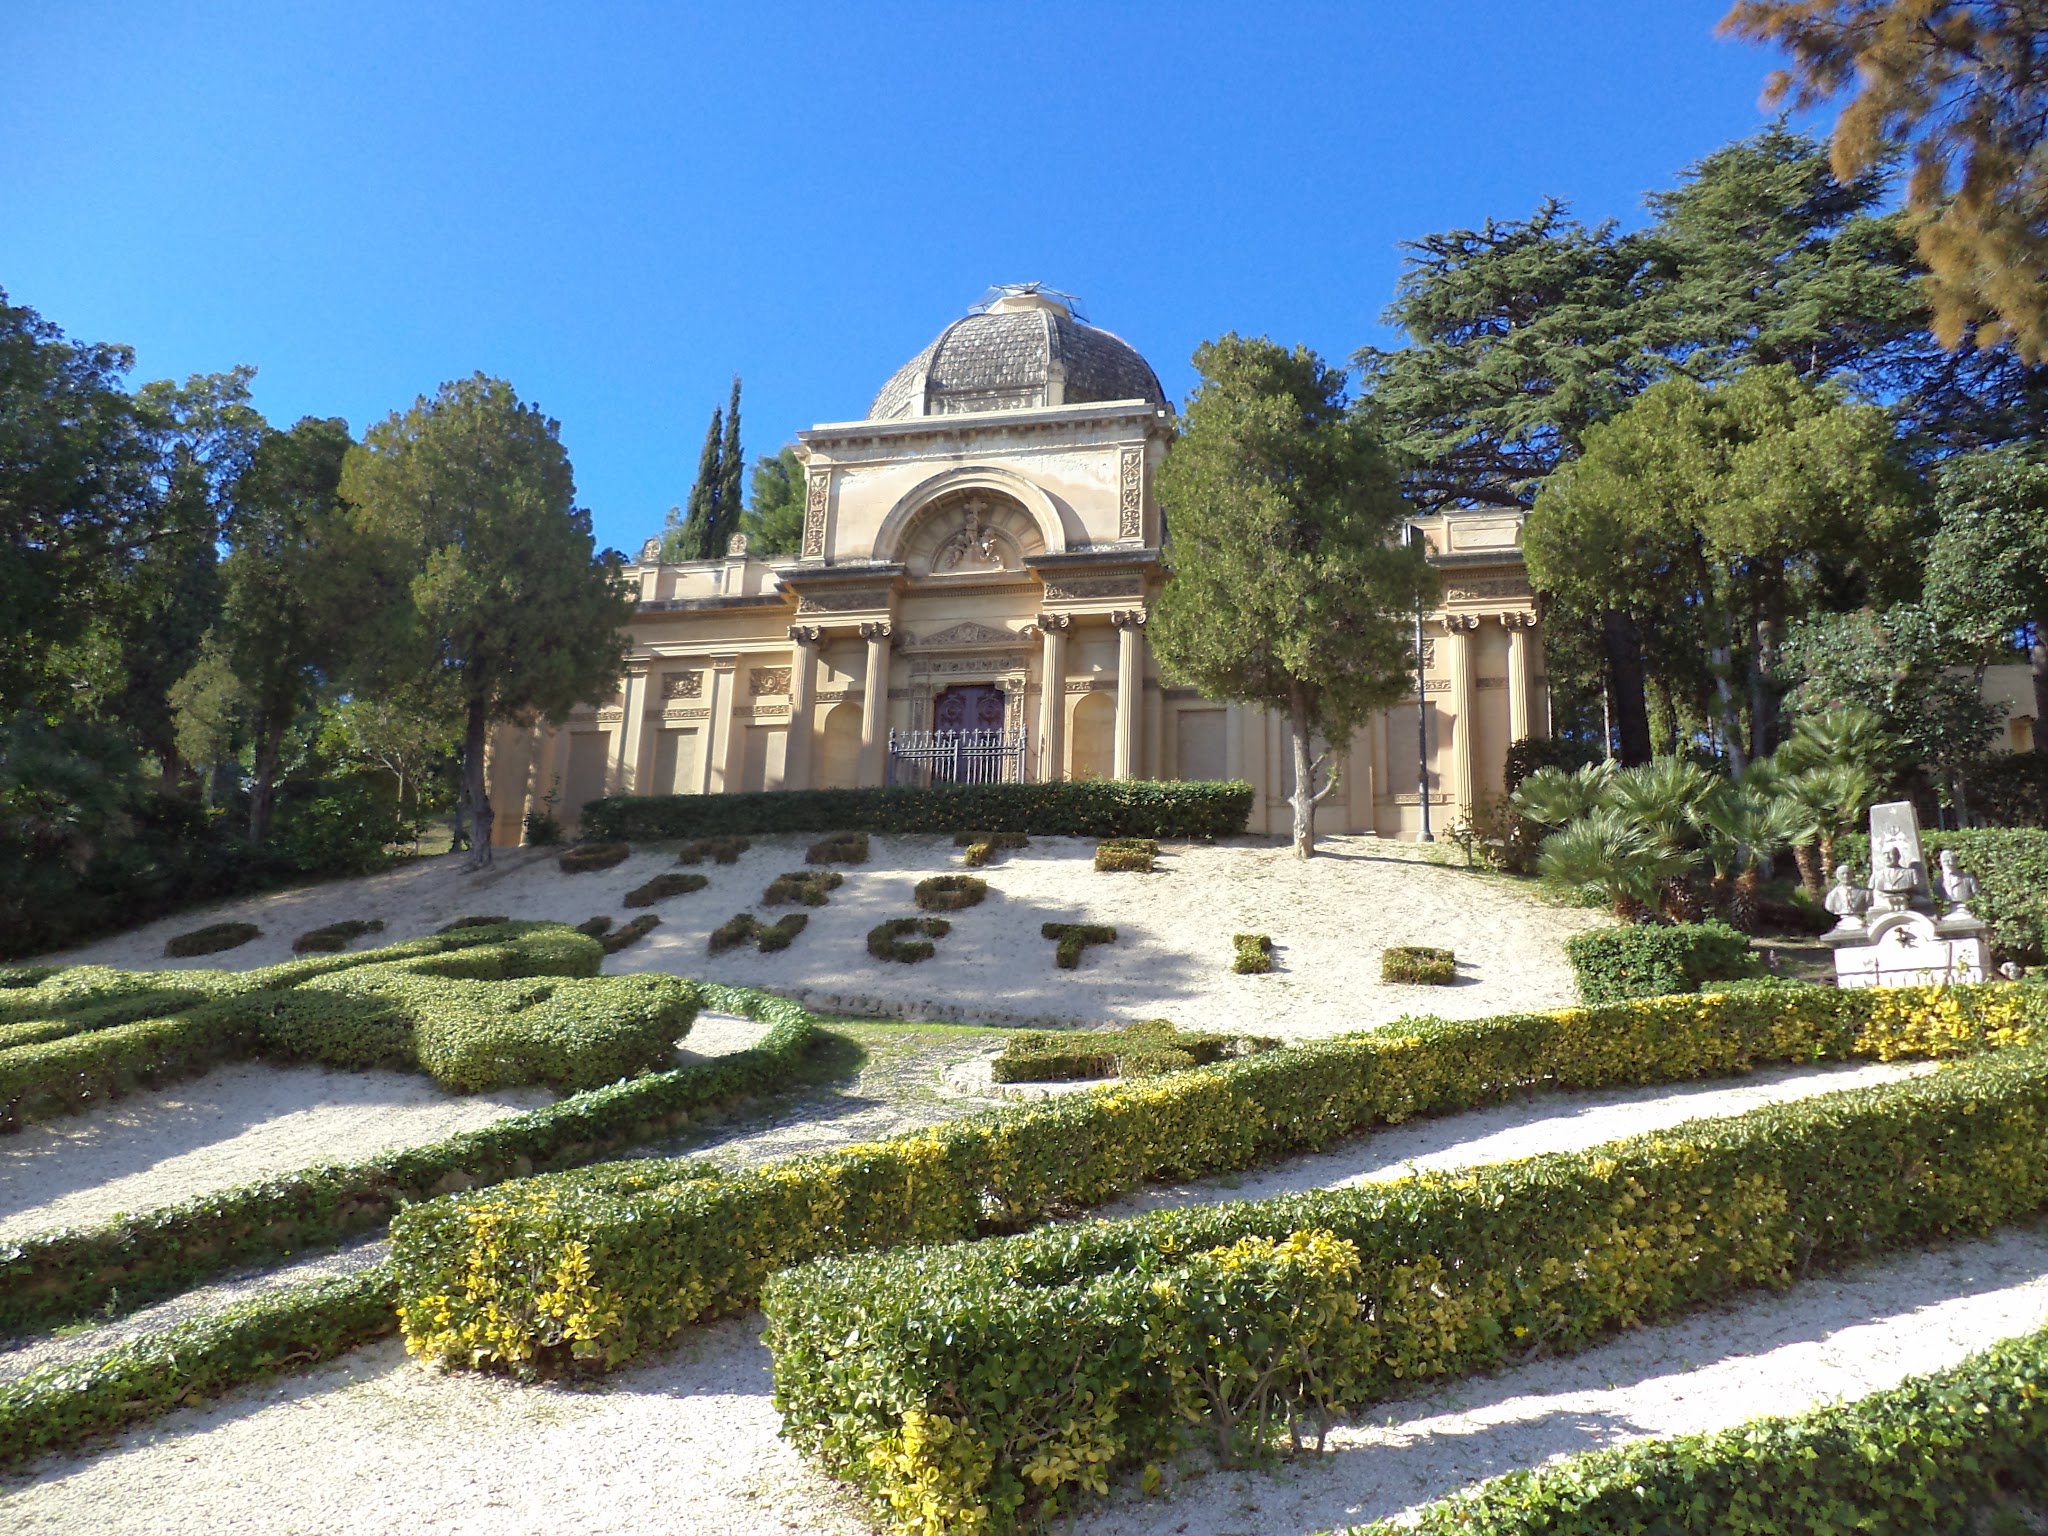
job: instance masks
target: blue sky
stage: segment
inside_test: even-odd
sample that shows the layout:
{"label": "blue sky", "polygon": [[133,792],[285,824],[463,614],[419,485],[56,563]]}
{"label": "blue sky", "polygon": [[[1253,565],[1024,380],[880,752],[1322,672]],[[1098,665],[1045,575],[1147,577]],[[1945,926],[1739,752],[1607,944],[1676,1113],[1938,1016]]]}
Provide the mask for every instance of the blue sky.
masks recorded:
{"label": "blue sky", "polygon": [[9,0],[7,89],[0,93],[0,287],[76,336],[133,345],[140,379],[255,364],[257,404],[280,425],[310,412],[364,425],[459,374],[498,373],[558,418],[601,541],[630,551],[688,491],[706,419],[738,370],[750,458],[813,422],[857,417],[885,377],[993,282],[1039,280],[1081,296],[1092,319],[1139,345],[1180,400],[1198,341],[1233,328],[1342,356],[1378,340],[1405,238],[1527,211],[1553,193],[1585,216],[1640,220],[1640,197],[1689,162],[1766,121],[1756,101],[1770,56],[1712,36],[1726,0],[1438,0],[1434,5],[818,5],[95,3],[91,0]]}

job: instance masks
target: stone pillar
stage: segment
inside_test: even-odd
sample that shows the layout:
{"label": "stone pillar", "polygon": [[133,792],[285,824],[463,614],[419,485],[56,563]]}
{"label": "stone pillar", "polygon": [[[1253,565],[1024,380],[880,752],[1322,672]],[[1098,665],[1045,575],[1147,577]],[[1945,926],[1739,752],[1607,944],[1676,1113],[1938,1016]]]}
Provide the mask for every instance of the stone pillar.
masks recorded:
{"label": "stone pillar", "polygon": [[1141,730],[1142,684],[1144,669],[1143,628],[1148,614],[1142,608],[1113,611],[1110,619],[1119,631],[1118,669],[1113,760],[1113,778],[1128,779],[1137,776],[1141,762]]}
{"label": "stone pillar", "polygon": [[790,717],[786,741],[783,788],[801,790],[811,788],[815,665],[814,649],[823,639],[823,628],[817,625],[792,625],[788,630],[791,647]]}
{"label": "stone pillar", "polygon": [[1071,616],[1063,613],[1041,613],[1036,620],[1041,639],[1040,708],[1038,730],[1038,777],[1041,782],[1053,782],[1063,777],[1064,757],[1064,709],[1067,633],[1071,625]]}
{"label": "stone pillar", "polygon": [[1501,616],[1508,635],[1508,673],[1509,735],[1511,744],[1533,735],[1537,714],[1533,692],[1533,669],[1530,664],[1531,634],[1536,622],[1535,615],[1510,613]]}
{"label": "stone pillar", "polygon": [[640,771],[640,754],[644,733],[648,664],[644,662],[629,662],[622,691],[623,711],[619,734],[613,739],[614,755],[610,776],[610,793],[635,794],[643,777]]}
{"label": "stone pillar", "polygon": [[862,622],[860,632],[867,644],[866,668],[863,689],[862,739],[857,782],[862,787],[881,786],[886,778],[888,687],[893,626],[889,620]]}
{"label": "stone pillar", "polygon": [[705,755],[704,780],[707,793],[723,793],[734,787],[735,774],[730,760],[735,742],[734,716],[736,707],[738,657],[733,655],[711,657],[709,712],[704,735]]}
{"label": "stone pillar", "polygon": [[1453,820],[1468,818],[1472,814],[1475,776],[1474,750],[1476,742],[1475,634],[1481,622],[1479,615],[1448,615],[1444,622],[1450,650],[1448,665],[1451,688],[1449,708],[1454,720],[1450,771]]}
{"label": "stone pillar", "polygon": [[1367,801],[1367,829],[1377,836],[1379,829],[1379,805],[1382,797],[1390,797],[1393,792],[1389,753],[1387,718],[1385,710],[1373,713],[1368,726],[1368,753],[1370,780],[1370,790]]}

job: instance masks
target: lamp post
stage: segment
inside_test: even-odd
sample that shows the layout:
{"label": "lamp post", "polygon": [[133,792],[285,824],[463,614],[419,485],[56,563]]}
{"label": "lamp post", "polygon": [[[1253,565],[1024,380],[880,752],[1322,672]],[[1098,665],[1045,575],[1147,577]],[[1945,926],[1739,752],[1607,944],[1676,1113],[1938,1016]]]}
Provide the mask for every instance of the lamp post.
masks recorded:
{"label": "lamp post", "polygon": [[[1418,795],[1421,823],[1418,841],[1425,844],[1433,842],[1429,793],[1426,679],[1423,636],[1423,609],[1421,597],[1418,593],[1414,619],[1414,647],[1416,670],[1418,713]],[[1406,527],[1410,544],[1422,544],[1422,533],[1418,524],[1411,523]]]}

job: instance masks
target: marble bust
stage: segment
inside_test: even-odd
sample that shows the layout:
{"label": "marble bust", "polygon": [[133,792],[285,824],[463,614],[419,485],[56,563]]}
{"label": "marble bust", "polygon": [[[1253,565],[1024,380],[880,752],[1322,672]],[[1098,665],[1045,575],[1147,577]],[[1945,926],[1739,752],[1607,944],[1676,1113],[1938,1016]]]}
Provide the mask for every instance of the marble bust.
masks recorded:
{"label": "marble bust", "polygon": [[1838,918],[1837,928],[1860,928],[1863,924],[1863,917],[1871,902],[1871,893],[1854,880],[1853,872],[1848,864],[1842,864],[1835,871],[1835,884],[1826,892],[1824,907]]}
{"label": "marble bust", "polygon": [[1942,893],[1952,905],[1950,916],[1967,918],[1975,915],[1968,911],[1968,903],[1980,893],[1980,885],[1975,876],[1961,868],[1953,851],[1943,850],[1939,856]]}
{"label": "marble bust", "polygon": [[1884,862],[1874,870],[1871,885],[1871,892],[1875,902],[1888,911],[1907,911],[1919,884],[1918,876],[1912,867],[1903,863],[1900,848],[1893,846],[1885,850]]}

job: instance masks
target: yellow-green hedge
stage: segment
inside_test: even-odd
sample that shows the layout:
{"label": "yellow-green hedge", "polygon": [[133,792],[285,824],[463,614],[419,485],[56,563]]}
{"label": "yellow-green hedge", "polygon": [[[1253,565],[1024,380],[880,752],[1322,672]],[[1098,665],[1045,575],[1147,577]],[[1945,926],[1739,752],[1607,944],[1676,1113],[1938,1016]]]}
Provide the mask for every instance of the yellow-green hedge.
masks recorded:
{"label": "yellow-green hedge", "polygon": [[663,1342],[694,1320],[751,1306],[770,1274],[815,1257],[1013,1230],[1058,1212],[1094,1206],[1152,1180],[1244,1168],[1420,1115],[1458,1111],[1543,1087],[1588,1088],[1734,1074],[1763,1063],[1944,1055],[2031,1040],[2048,1024],[2048,989],[1991,983],[1970,988],[1715,994],[1642,1000],[1602,1007],[1454,1022],[1423,1020],[1134,1083],[1049,1105],[981,1116],[832,1155],[797,1159],[709,1184],[691,1177],[625,1192],[584,1176],[500,1188],[412,1208],[392,1224],[404,1330],[413,1352],[455,1365],[523,1371],[614,1367]]}
{"label": "yellow-green hedge", "polygon": [[1255,1202],[1232,1202],[875,1257],[827,1259],[775,1277],[763,1297],[786,1435],[876,1497],[905,1536],[1008,1529],[1083,1490],[1104,1491],[1110,1471],[1173,1453],[1192,1432],[1229,1459],[1436,1378],[1499,1367],[1539,1346],[1558,1352],[1758,1286],[1784,1287],[1809,1270],[2026,1218],[2048,1206],[2048,1050],[2032,1047],[1979,1057],[1928,1076],[1687,1125],[1581,1152]]}

